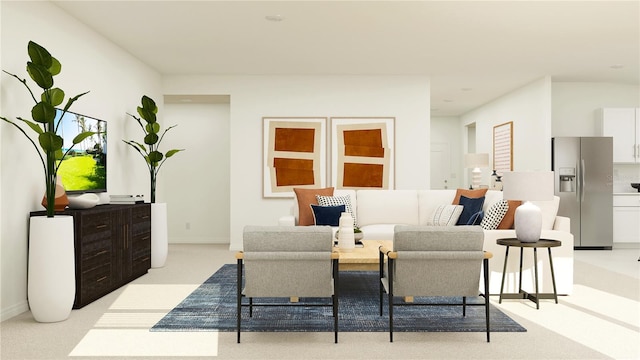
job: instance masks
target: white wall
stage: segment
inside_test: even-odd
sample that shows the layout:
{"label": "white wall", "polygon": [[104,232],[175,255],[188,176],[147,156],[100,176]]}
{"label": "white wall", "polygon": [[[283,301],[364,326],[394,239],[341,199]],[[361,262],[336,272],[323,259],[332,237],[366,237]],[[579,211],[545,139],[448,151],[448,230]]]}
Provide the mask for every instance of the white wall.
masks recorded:
{"label": "white wall", "polygon": [[[126,112],[134,112],[143,93],[161,101],[161,78],[159,74],[63,12],[49,2],[13,2],[1,1],[1,57],[2,69],[27,78],[25,67],[27,60],[27,42],[33,40],[46,48],[63,64],[62,73],[55,78],[57,86],[61,88],[70,96],[89,90],[88,94],[78,100],[71,110],[108,121],[108,188],[110,193],[148,193],[148,176],[144,166],[120,139],[133,137],[139,138],[138,130],[126,116]],[[5,319],[26,310],[27,260],[27,233],[29,212],[42,209],[40,202],[44,193],[43,171],[35,150],[22,134],[3,122],[1,136],[1,165],[0,170],[1,198],[0,211],[3,215],[0,222],[1,274],[1,318]],[[28,117],[33,104],[24,86],[2,73],[0,98],[2,115],[11,118],[18,116]],[[38,89],[34,83],[34,91]]]}
{"label": "white wall", "polygon": [[159,173],[157,195],[157,202],[166,202],[168,207],[168,226],[170,243],[229,243],[230,173],[230,145],[229,130],[230,104],[185,104],[165,103],[164,112],[164,128],[176,124],[177,126],[168,132],[161,145],[162,151],[166,153],[169,149],[187,149],[169,158]]}
{"label": "white wall", "polygon": [[[450,152],[450,163],[448,183],[448,188],[453,189],[461,187],[464,180],[462,169],[462,160],[463,156],[462,149],[462,137],[460,129],[460,119],[457,117],[431,117],[430,140],[431,144],[446,144]],[[435,171],[432,166],[429,171]],[[433,186],[438,184],[430,184]]]}
{"label": "white wall", "polygon": [[236,250],[241,248],[242,230],[245,225],[276,225],[279,216],[290,213],[291,199],[266,199],[262,197],[262,116],[327,116],[392,116],[396,118],[395,130],[396,144],[396,189],[429,188],[429,114],[430,104],[429,81],[427,77],[411,76],[203,76],[165,77],[165,94],[227,94],[231,96],[230,123],[230,172],[231,194],[230,223],[231,249]]}
{"label": "white wall", "polygon": [[552,133],[554,137],[565,136],[600,136],[596,124],[596,111],[601,108],[608,107],[640,107],[640,87],[636,85],[605,83],[581,82],[552,82]]}
{"label": "white wall", "polygon": [[[462,127],[474,123],[476,124],[476,153],[490,153],[490,167],[493,162],[493,127],[508,122],[513,121],[513,170],[519,171],[538,170],[549,170],[551,166],[551,82],[549,77],[545,77],[513,91],[461,116]],[[482,169],[482,184],[489,184],[490,180],[491,169]],[[463,139],[463,147],[467,143],[467,139]]]}

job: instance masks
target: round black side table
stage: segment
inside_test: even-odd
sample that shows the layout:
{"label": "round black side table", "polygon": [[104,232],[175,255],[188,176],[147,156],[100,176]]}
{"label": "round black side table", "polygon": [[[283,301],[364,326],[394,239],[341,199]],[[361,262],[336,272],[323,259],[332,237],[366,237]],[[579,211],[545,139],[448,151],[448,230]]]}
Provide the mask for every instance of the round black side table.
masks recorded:
{"label": "round black side table", "polygon": [[[506,238],[504,239],[497,239],[496,244],[506,246],[505,256],[500,293],[499,304],[504,299],[527,299],[536,303],[536,309],[539,309],[539,299],[554,299],[556,304],[558,303],[552,257],[551,252],[551,248],[561,246],[561,241],[545,239],[541,239],[536,242],[521,242],[515,238]],[[503,293],[507,265],[509,250],[510,247],[520,247],[519,278],[519,286],[518,293]],[[553,288],[553,293],[539,293],[537,261],[537,248],[547,248],[548,252]],[[535,295],[522,290],[522,279],[523,251],[524,248],[533,248],[534,260]]]}

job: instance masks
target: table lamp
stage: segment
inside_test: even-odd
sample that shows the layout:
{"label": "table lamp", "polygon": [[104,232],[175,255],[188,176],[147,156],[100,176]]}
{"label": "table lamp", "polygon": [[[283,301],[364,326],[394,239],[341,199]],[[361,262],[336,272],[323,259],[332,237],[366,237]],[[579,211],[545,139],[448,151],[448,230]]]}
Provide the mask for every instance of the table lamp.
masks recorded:
{"label": "table lamp", "polygon": [[530,201],[548,201],[553,200],[554,192],[554,184],[553,171],[540,171],[530,172],[513,171],[504,173],[502,178],[503,186],[503,198],[506,200],[519,200],[525,202],[516,208],[514,219],[515,230],[517,239],[522,242],[536,242],[540,239],[542,224],[542,213],[540,208]]}
{"label": "table lamp", "polygon": [[480,168],[489,166],[489,153],[469,153],[465,155],[465,166],[472,169],[472,188],[475,189],[479,188],[481,180],[481,172]]}

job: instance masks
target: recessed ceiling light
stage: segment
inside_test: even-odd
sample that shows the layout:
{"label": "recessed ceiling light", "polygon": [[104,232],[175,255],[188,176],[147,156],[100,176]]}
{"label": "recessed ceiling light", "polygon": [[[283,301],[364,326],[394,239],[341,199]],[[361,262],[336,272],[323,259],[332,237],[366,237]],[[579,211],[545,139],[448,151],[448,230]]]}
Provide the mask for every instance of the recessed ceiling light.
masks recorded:
{"label": "recessed ceiling light", "polygon": [[462,91],[466,91],[464,92],[468,91],[471,91],[472,89],[473,88],[466,87],[464,88],[459,89]]}
{"label": "recessed ceiling light", "polygon": [[282,21],[285,19],[281,16],[283,15],[276,14],[278,15],[269,15],[265,16],[265,19],[269,21],[278,22]]}
{"label": "recessed ceiling light", "polygon": [[624,68],[624,65],[620,64],[613,64],[615,65],[611,65],[610,68],[613,69],[620,69]]}

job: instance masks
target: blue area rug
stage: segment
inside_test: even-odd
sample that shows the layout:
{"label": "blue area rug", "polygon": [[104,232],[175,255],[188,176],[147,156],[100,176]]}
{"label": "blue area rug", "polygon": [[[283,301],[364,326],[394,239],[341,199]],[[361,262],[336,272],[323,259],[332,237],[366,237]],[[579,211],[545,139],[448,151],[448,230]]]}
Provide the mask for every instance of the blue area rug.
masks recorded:
{"label": "blue area rug", "polygon": [[[236,331],[236,265],[228,264],[222,267],[154,326],[150,331]],[[379,315],[378,272],[354,271],[342,271],[340,275],[339,292],[339,331],[350,332],[388,332],[387,302],[385,293],[384,317]],[[457,332],[485,332],[484,306],[468,306],[466,317],[462,316],[462,306],[396,306],[394,310],[394,331]],[[242,316],[242,331],[297,332],[333,332],[333,321],[331,307],[282,306],[284,307],[254,307],[253,317],[249,318],[248,309],[244,306]],[[524,332],[527,330],[495,307],[490,305],[490,323],[492,332]],[[415,302],[461,302],[461,298],[426,298],[416,297]],[[482,303],[484,298],[467,298],[468,303]],[[323,299],[308,299],[300,298],[301,302],[308,300],[329,303]],[[269,302],[282,301],[282,299],[268,299]],[[254,301],[265,303],[262,298]]]}

